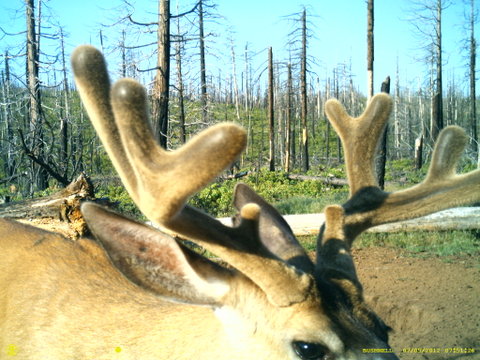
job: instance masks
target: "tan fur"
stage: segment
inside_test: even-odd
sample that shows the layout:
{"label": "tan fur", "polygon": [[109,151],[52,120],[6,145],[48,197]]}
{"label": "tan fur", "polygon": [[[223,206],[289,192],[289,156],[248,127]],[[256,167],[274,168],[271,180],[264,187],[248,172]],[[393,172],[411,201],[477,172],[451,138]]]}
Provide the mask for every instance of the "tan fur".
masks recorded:
{"label": "tan fur", "polygon": [[[312,340],[322,340],[322,334],[317,331],[318,327],[328,329],[328,320],[318,314],[316,299],[305,312],[302,308],[309,302],[295,307],[271,310],[263,293],[243,277],[239,277],[230,295],[235,301],[225,300],[228,305],[250,327],[245,329],[232,328],[224,324],[233,336],[229,338],[219,318],[209,308],[170,303],[132,284],[118,270],[113,267],[98,244],[88,239],[83,239],[73,242],[51,233],[11,221],[0,219],[0,250],[2,254],[0,265],[0,283],[9,285],[0,288],[0,359],[6,358],[6,351],[16,352],[16,359],[130,359],[154,360],[161,359],[248,359],[253,358],[290,359],[287,339],[296,337],[289,330],[305,323],[304,315],[310,313],[312,317],[310,334]],[[303,339],[309,333],[301,331]],[[285,312],[280,317],[276,311]],[[276,329],[284,329],[279,334]]]}

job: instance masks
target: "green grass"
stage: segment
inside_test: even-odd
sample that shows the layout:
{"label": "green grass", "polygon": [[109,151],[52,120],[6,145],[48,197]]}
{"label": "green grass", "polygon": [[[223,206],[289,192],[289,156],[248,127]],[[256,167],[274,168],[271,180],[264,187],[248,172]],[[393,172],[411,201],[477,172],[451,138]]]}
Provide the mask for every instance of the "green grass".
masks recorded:
{"label": "green grass", "polygon": [[438,256],[442,257],[449,256],[476,256],[480,255],[480,232],[476,231],[443,231],[439,232],[419,231],[420,232],[400,233],[366,233],[361,236],[355,245],[361,248],[373,246],[384,246],[396,248],[404,250],[413,255],[422,256]]}
{"label": "green grass", "polygon": [[[437,232],[417,231],[419,232],[401,233],[364,233],[356,240],[353,246],[355,248],[384,247],[398,249],[406,256],[425,257],[439,257],[443,258],[447,261],[453,257],[477,257],[480,264],[480,231],[445,231]],[[315,251],[316,239],[314,236],[300,237],[301,244],[309,251]]]}
{"label": "green grass", "polygon": [[344,203],[348,196],[348,191],[336,191],[334,192],[327,192],[318,198],[314,198],[302,196],[296,196],[278,201],[273,204],[278,211],[282,214],[303,214],[322,213],[327,205]]}

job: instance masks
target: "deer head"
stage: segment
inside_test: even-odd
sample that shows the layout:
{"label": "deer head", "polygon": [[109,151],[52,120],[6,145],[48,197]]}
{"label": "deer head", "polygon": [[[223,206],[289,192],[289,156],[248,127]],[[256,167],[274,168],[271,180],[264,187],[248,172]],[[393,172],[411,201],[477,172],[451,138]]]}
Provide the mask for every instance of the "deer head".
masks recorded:
{"label": "deer head", "polygon": [[[350,188],[350,198],[345,204],[328,206],[325,210],[326,219],[320,230],[316,261],[310,259],[280,214],[249,187],[243,184],[236,185],[234,205],[239,210],[232,227],[228,227],[201,211],[186,204],[188,198],[211,181],[241,154],[246,144],[245,131],[231,123],[216,125],[198,135],[180,149],[168,152],[160,148],[154,140],[148,123],[146,94],[142,86],[130,79],[119,80],[111,89],[103,56],[89,45],[75,49],[72,60],[77,87],[93,124],[132,199],[150,220],[200,245],[218,256],[231,266],[226,268],[192,251],[173,238],[90,203],[83,204],[82,210],[91,230],[102,244],[113,264],[124,276],[147,292],[156,294],[167,302],[177,302],[210,308],[221,326],[213,325],[210,320],[201,331],[212,335],[210,343],[196,343],[194,335],[189,345],[199,360],[209,347],[223,346],[218,358],[233,359],[396,359],[393,353],[370,353],[364,350],[373,348],[388,349],[388,327],[366,303],[350,252],[352,242],[362,231],[379,224],[418,217],[457,205],[480,200],[480,170],[457,176],[455,167],[466,140],[464,132],[456,127],[446,128],[439,137],[428,174],[424,182],[410,189],[392,193],[381,191],[375,181],[373,162],[377,142],[391,111],[391,99],[385,94],[376,95],[359,118],[351,118],[335,99],[326,104],[326,114],[342,139]],[[181,337],[193,310],[186,304],[183,318],[178,324],[178,335],[158,334],[157,343],[175,342],[175,336]],[[219,345],[215,338],[225,336],[226,343]],[[160,349],[155,358],[167,358]]]}

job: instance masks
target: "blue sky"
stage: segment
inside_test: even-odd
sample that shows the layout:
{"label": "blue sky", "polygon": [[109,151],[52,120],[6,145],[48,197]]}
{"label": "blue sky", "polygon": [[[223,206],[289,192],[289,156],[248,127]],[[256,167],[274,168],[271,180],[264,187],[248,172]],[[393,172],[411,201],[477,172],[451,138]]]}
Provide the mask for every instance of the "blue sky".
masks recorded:
{"label": "blue sky", "polygon": [[[300,11],[305,5],[311,15],[310,20],[314,37],[310,41],[309,53],[318,63],[314,70],[321,79],[331,75],[333,68],[340,63],[351,64],[356,84],[364,93],[366,88],[366,2],[362,0],[312,0],[308,1],[264,0],[216,0],[217,12],[224,17],[213,30],[220,36],[215,39],[215,51],[224,52],[226,64],[229,60],[228,33],[232,30],[239,61],[238,68],[242,70],[241,55],[247,42],[251,51],[259,52],[258,58],[267,57],[265,49],[272,45],[275,60],[284,61],[288,56],[286,49],[287,35],[292,29],[291,24],[283,17]],[[398,61],[400,72],[400,83],[405,86],[418,87],[428,71],[427,67],[416,59],[422,55],[414,30],[408,19],[412,15],[410,0],[377,0],[375,4],[375,89],[379,88],[382,80],[389,74],[394,81]],[[90,42],[98,46],[98,31],[101,23],[113,23],[118,13],[115,9],[121,4],[121,0],[83,0],[79,1],[49,0],[47,3],[55,17],[69,35],[67,42],[67,53],[77,45]],[[461,26],[464,22],[462,1],[458,0],[443,13],[443,25],[445,60],[444,75],[447,80],[453,76],[459,79],[464,79],[465,65],[459,46],[465,36]],[[0,26],[10,32],[21,31],[25,25],[22,0],[0,0]],[[155,21],[157,0],[130,0],[137,10],[135,14],[138,20]],[[24,39],[21,37],[0,39],[0,52]],[[188,9],[194,1],[178,1],[181,9]],[[176,0],[171,0],[172,13],[176,7]],[[225,64],[225,71],[230,71],[231,66]]]}

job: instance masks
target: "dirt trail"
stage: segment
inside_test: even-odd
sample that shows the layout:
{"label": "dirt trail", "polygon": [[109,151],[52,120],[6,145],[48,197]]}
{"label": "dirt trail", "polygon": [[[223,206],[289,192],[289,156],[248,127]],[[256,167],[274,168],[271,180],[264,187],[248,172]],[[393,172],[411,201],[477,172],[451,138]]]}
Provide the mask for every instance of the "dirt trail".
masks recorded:
{"label": "dirt trail", "polygon": [[397,250],[381,248],[354,249],[354,256],[360,280],[364,286],[365,294],[377,312],[394,331],[390,335],[390,344],[401,359],[428,359],[432,360],[445,359],[451,360],[456,359],[467,360],[480,359],[480,266],[477,258],[457,258],[448,263],[437,258],[422,259],[402,256]]}

